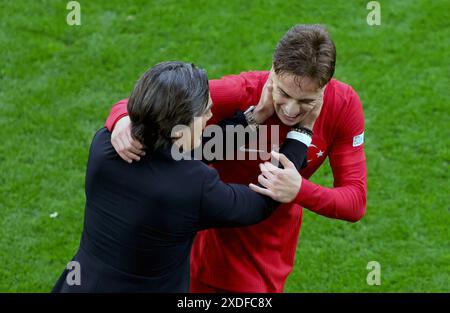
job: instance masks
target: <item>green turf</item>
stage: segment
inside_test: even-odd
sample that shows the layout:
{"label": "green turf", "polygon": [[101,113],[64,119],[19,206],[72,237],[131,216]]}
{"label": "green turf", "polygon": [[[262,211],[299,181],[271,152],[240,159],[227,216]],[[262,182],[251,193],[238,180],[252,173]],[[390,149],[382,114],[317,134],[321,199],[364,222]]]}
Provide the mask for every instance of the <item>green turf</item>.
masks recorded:
{"label": "green turf", "polygon": [[[269,69],[275,44],[288,28],[297,23],[325,23],[336,42],[338,53],[336,77],[354,87],[363,102],[366,121],[366,149],[369,177],[368,208],[364,220],[355,224],[324,218],[306,210],[294,269],[286,285],[286,292],[320,291],[325,292],[381,292],[450,291],[449,121],[449,1],[381,1],[382,26],[372,28],[366,24],[366,1],[323,0],[217,1],[81,1],[82,25],[69,27],[66,23],[66,1],[1,1],[0,9],[0,292],[48,292],[76,250],[82,226],[84,205],[84,177],[89,145],[95,130],[101,127],[112,103],[128,95],[137,78],[150,66],[162,60],[178,60],[191,61],[207,69],[211,78],[247,70]],[[382,286],[368,286],[366,264],[372,260],[381,262]],[[311,180],[329,186],[333,185],[330,167],[326,164]],[[54,220],[48,215],[55,211],[60,214]]]}

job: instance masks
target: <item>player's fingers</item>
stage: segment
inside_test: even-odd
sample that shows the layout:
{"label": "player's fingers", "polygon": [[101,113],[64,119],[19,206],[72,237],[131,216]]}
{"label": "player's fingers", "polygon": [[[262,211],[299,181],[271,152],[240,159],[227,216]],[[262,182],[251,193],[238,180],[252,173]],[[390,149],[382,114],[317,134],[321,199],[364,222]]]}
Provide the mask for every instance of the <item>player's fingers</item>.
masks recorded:
{"label": "player's fingers", "polygon": [[268,170],[274,174],[276,174],[282,171],[283,170],[273,164],[269,162],[265,162],[264,164],[267,169]]}
{"label": "player's fingers", "polygon": [[128,150],[124,150],[124,154],[130,159],[135,161],[140,161],[140,156],[131,152]]}
{"label": "player's fingers", "polygon": [[274,195],[270,190],[263,188],[260,187],[251,183],[250,182],[249,187],[250,189],[263,195],[265,195],[273,198]]}
{"label": "player's fingers", "polygon": [[272,92],[273,90],[273,82],[271,78],[270,77],[267,81],[267,85],[266,85],[269,92]]}
{"label": "player's fingers", "polygon": [[282,164],[285,169],[290,168],[295,168],[294,164],[287,158],[284,154],[273,151],[272,150],[272,154],[274,157],[276,159]]}
{"label": "player's fingers", "polygon": [[262,174],[266,177],[270,179],[273,179],[274,175],[274,174],[269,171],[265,166],[264,164],[260,164],[259,166]]}
{"label": "player's fingers", "polygon": [[273,181],[273,177],[270,177],[270,179],[267,175],[267,172],[261,172],[261,174],[259,175],[261,175],[266,179],[270,181]]}
{"label": "player's fingers", "polygon": [[123,160],[129,163],[130,163],[133,161],[124,153],[125,149],[123,143],[118,139],[117,138],[113,144],[113,145],[116,151]]}
{"label": "player's fingers", "polygon": [[262,175],[259,175],[258,177],[258,181],[262,186],[266,188],[271,189],[273,188],[273,186],[270,180],[266,178]]}
{"label": "player's fingers", "polygon": [[324,101],[320,100],[318,102],[311,111],[311,114],[316,117],[320,114],[323,104],[323,102]]}
{"label": "player's fingers", "polygon": [[144,147],[136,140],[134,139],[130,142],[133,148],[136,152],[138,154],[141,156],[145,156],[146,154],[144,148],[137,148],[140,147]]}
{"label": "player's fingers", "polygon": [[[125,137],[123,140],[123,141],[128,152],[138,156],[141,155],[142,155],[143,151],[142,150],[135,147],[132,142],[130,142],[128,137]],[[131,139],[132,141],[135,139]],[[136,160],[139,161],[139,159]]]}
{"label": "player's fingers", "polygon": [[134,160],[139,161],[140,159],[140,157],[136,154],[133,153],[129,151],[129,144],[126,144],[122,138],[119,138],[120,143],[121,141],[121,146],[122,148],[119,154],[120,156],[121,152],[125,157],[126,158],[122,157],[122,158],[130,163]]}
{"label": "player's fingers", "polygon": [[128,133],[128,140],[135,150],[140,151],[141,156],[142,155],[145,155],[144,147],[145,148],[143,144],[141,144],[138,140],[134,139],[131,135],[131,133]]}

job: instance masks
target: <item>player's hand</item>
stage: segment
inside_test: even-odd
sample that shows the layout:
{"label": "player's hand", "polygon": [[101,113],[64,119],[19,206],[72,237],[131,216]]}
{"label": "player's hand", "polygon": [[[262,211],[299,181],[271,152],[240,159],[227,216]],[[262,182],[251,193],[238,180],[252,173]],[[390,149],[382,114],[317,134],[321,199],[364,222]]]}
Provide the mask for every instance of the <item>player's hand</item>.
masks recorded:
{"label": "player's hand", "polygon": [[323,104],[323,99],[324,89],[323,89],[319,98],[317,99],[312,103],[313,107],[305,117],[299,124],[299,126],[302,126],[307,128],[311,130],[313,130],[313,129],[315,122],[320,114]]}
{"label": "player's hand", "polygon": [[111,142],[114,148],[121,158],[126,161],[130,163],[134,160],[139,161],[141,156],[145,156],[144,146],[138,141],[131,136],[131,122],[128,116],[125,116],[118,121],[115,126],[112,132],[111,138]]}
{"label": "player's hand", "polygon": [[268,118],[274,114],[274,109],[273,98],[272,91],[273,93],[272,71],[263,88],[259,103],[254,110],[254,117],[256,123],[261,124],[265,122]]}
{"label": "player's hand", "polygon": [[277,167],[270,162],[266,162],[260,165],[261,173],[258,177],[258,181],[264,188],[261,187],[254,184],[249,184],[249,187],[254,191],[270,197],[276,201],[283,203],[288,203],[294,200],[299,192],[302,182],[302,178],[295,166],[285,155],[274,151],[272,151],[272,156],[283,165],[284,169]]}

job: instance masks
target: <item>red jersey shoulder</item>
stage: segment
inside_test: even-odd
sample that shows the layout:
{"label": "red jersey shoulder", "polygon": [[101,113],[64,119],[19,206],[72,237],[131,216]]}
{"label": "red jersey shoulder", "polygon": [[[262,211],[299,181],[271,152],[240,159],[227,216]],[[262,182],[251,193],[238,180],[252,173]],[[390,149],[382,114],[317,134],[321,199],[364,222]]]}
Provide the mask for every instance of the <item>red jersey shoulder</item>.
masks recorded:
{"label": "red jersey shoulder", "polygon": [[244,78],[246,91],[249,97],[249,102],[246,107],[240,109],[245,109],[251,105],[255,105],[258,103],[262,93],[263,88],[269,76],[270,71],[251,71],[245,72],[240,73],[240,77]]}
{"label": "red jersey shoulder", "polygon": [[353,88],[349,85],[335,79],[332,79],[326,88],[327,89],[325,95],[327,98],[333,102],[333,108],[337,111],[345,110],[347,105],[351,103],[352,98],[357,97],[357,95]]}
{"label": "red jersey shoulder", "polygon": [[254,79],[260,81],[266,81],[269,75],[269,71],[245,71],[247,72],[242,72],[238,75],[245,77],[249,79]]}
{"label": "red jersey shoulder", "polygon": [[358,95],[354,89],[349,85],[339,81],[335,79],[332,79],[327,87],[325,94],[324,101],[327,102],[327,110],[330,110],[331,116],[338,120],[352,118],[363,119],[362,105]]}

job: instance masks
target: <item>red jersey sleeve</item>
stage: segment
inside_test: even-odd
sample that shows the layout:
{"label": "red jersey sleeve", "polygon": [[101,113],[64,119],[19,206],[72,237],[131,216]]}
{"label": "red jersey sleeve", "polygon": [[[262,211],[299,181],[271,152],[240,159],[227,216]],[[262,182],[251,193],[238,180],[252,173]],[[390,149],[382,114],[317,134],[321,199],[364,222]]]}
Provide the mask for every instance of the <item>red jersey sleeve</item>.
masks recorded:
{"label": "red jersey sleeve", "polygon": [[351,88],[350,93],[343,114],[340,115],[335,137],[330,152],[329,157],[334,179],[334,188],[328,188],[317,185],[303,178],[302,186],[295,202],[308,209],[319,214],[332,218],[340,219],[355,222],[360,220],[364,216],[366,208],[367,180],[367,175],[366,160],[364,150],[364,118],[362,105],[358,96]]}
{"label": "red jersey sleeve", "polygon": [[115,104],[113,106],[106,121],[105,126],[111,133],[114,128],[116,123],[123,117],[128,115],[127,109],[128,99],[124,99],[122,100],[121,100]]}
{"label": "red jersey sleeve", "polygon": [[214,80],[210,80],[210,91],[213,104],[212,112],[213,116],[207,124],[215,124],[222,119],[230,117],[238,110],[245,111],[249,106],[257,104],[261,95],[263,87],[270,73],[266,71],[254,71],[252,72],[244,72],[238,75],[230,75]]}
{"label": "red jersey sleeve", "polygon": [[[263,87],[269,75],[269,71],[256,71],[252,72],[244,72],[238,75],[230,75],[217,79],[209,81],[210,91],[211,97],[213,102],[213,106],[212,110],[213,116],[207,124],[214,124],[223,119],[233,116],[237,110],[243,111],[252,105],[257,104],[261,95]],[[127,115],[127,105],[128,99],[122,99],[113,106],[107,119],[105,125],[111,133],[118,120]]]}

